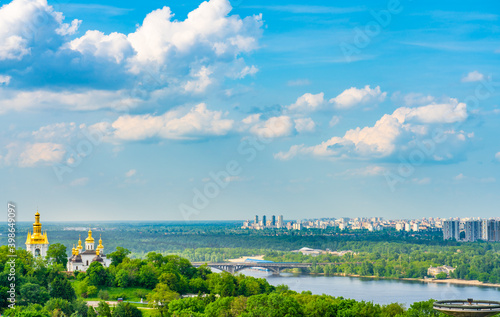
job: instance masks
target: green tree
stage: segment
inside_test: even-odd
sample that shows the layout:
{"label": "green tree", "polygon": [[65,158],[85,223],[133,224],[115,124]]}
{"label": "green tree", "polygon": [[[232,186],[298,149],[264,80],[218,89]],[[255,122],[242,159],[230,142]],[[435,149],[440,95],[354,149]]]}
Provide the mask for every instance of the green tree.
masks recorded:
{"label": "green tree", "polygon": [[87,317],[97,317],[97,315],[93,307],[92,306],[88,306],[87,315]]}
{"label": "green tree", "polygon": [[98,288],[96,286],[90,285],[87,289],[87,293],[88,297],[93,297],[97,295],[98,293]]}
{"label": "green tree", "polygon": [[148,264],[141,267],[139,275],[139,280],[142,286],[149,289],[153,289],[158,282],[158,275],[153,264],[149,263]]}
{"label": "green tree", "polygon": [[129,274],[126,270],[122,269],[120,269],[116,275],[115,278],[115,282],[118,287],[120,287],[125,288],[129,286],[130,282],[130,278]]}
{"label": "green tree", "polygon": [[211,293],[218,294],[221,296],[234,296],[236,292],[236,281],[235,277],[231,274],[227,272],[223,272],[219,274],[212,274],[208,276],[208,281],[209,289]]}
{"label": "green tree", "polygon": [[28,306],[24,306],[16,305],[15,308],[8,309],[3,312],[3,316],[18,317],[18,316],[27,317],[48,317],[50,316],[48,311],[44,309],[42,305],[36,304],[32,304]]}
{"label": "green tree", "polygon": [[100,301],[96,310],[97,314],[101,317],[110,317],[112,316],[110,308],[108,304],[104,301]]}
{"label": "green tree", "polygon": [[260,285],[257,279],[253,277],[240,275],[237,279],[238,281],[238,285],[237,294],[240,295],[247,297],[254,295],[257,295],[261,293],[261,290]]}
{"label": "green tree", "polygon": [[255,295],[248,298],[247,305],[248,317],[258,317],[262,316],[277,317],[285,316],[289,317],[302,316],[304,315],[302,309],[300,305],[295,298],[276,293],[273,293],[269,295],[260,294],[262,295]]}
{"label": "green tree", "polygon": [[406,314],[409,317],[430,317],[441,316],[441,314],[433,309],[433,306],[434,300],[430,299],[432,300],[417,302],[413,303],[408,310]]}
{"label": "green tree", "polygon": [[183,299],[172,300],[168,305],[168,313],[173,316],[194,316],[204,313],[205,307],[205,303],[203,299],[197,298],[185,298]]}
{"label": "green tree", "polygon": [[87,316],[88,310],[87,303],[81,299],[77,299],[79,300],[74,300],[71,306],[72,306],[73,315],[83,317],[89,317]]}
{"label": "green tree", "polygon": [[190,291],[194,293],[208,293],[208,283],[203,279],[199,277],[189,280],[189,283]]}
{"label": "green tree", "polygon": [[440,273],[439,273],[435,276],[437,280],[438,279],[445,279],[447,278],[447,274],[443,272],[442,272]]}
{"label": "green tree", "polygon": [[231,305],[234,299],[234,297],[220,297],[215,301],[207,305],[205,309],[205,314],[209,317],[228,317],[237,316],[232,314]]}
{"label": "green tree", "polygon": [[405,313],[405,309],[403,305],[398,303],[390,303],[392,304],[384,305],[382,308],[382,312],[381,317],[392,317],[401,316]]}
{"label": "green tree", "polygon": [[48,311],[54,316],[54,315],[61,316],[61,313],[67,316],[70,316],[73,312],[73,308],[70,302],[64,299],[58,298],[52,298],[45,303],[45,309]]}
{"label": "green tree", "polygon": [[21,299],[23,303],[30,304],[44,304],[50,297],[50,296],[45,287],[35,284],[30,283],[26,283],[20,287],[20,291]]}
{"label": "green tree", "polygon": [[178,298],[179,294],[171,290],[167,285],[162,283],[158,283],[151,293],[147,295],[148,306],[158,309],[161,315],[166,314],[168,310],[168,304],[169,302]]}
{"label": "green tree", "polygon": [[311,317],[320,316],[329,317],[333,317],[337,316],[337,306],[334,302],[331,297],[323,296],[314,296],[308,295],[305,297],[309,297],[311,299],[304,307],[305,316]]}
{"label": "green tree", "polygon": [[50,285],[50,297],[55,298],[60,298],[65,299],[69,301],[76,299],[76,295],[75,291],[68,280],[65,278],[59,277],[55,279],[54,279],[52,283]]}
{"label": "green tree", "polygon": [[96,261],[92,262],[86,272],[86,273],[88,277],[88,281],[89,285],[98,286],[102,286],[106,285],[107,279],[107,273],[105,269],[102,264]]}
{"label": "green tree", "polygon": [[63,245],[59,243],[54,243],[56,244],[50,244],[47,253],[47,258],[50,259],[54,260],[56,263],[61,264],[65,269],[68,261],[68,258],[66,246]]}
{"label": "green tree", "polygon": [[141,311],[136,307],[128,303],[120,302],[113,311],[112,316],[115,317],[141,317],[142,315]]}
{"label": "green tree", "polygon": [[129,250],[122,247],[118,246],[114,252],[108,254],[107,256],[109,259],[110,257],[112,261],[111,265],[117,266],[118,265],[123,262],[123,261],[130,253],[130,251]]}

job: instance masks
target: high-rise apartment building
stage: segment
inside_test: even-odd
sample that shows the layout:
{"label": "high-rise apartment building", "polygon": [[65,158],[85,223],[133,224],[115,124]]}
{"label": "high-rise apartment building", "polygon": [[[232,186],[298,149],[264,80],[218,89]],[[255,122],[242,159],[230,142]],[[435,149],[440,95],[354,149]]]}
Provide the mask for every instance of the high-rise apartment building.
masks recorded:
{"label": "high-rise apartment building", "polygon": [[481,239],[485,241],[500,241],[500,222],[493,219],[483,219],[481,222]]}
{"label": "high-rise apartment building", "polygon": [[450,240],[448,239],[459,240],[460,238],[460,224],[459,220],[447,220],[443,222],[443,236],[444,240]]}
{"label": "high-rise apartment building", "polygon": [[481,226],[481,221],[479,220],[467,220],[469,221],[465,221],[464,225],[465,233],[465,238],[464,240],[469,242],[473,242],[481,239],[481,231],[482,233]]}
{"label": "high-rise apartment building", "polygon": [[278,228],[282,228],[284,225],[283,219],[283,215],[279,215],[281,216],[278,216],[278,220],[277,225]]}

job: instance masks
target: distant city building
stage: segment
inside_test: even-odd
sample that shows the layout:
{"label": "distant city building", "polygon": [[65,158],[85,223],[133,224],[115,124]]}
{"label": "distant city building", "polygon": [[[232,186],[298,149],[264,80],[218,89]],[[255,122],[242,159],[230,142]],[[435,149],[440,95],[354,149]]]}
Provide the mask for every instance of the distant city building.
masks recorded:
{"label": "distant city building", "polygon": [[277,227],[279,228],[283,228],[284,225],[283,220],[283,215],[279,215],[281,216],[278,216],[278,220]]}
{"label": "distant city building", "polygon": [[385,220],[380,217],[359,218],[327,218],[311,219],[292,221],[285,223],[282,215],[278,216],[272,215],[271,220],[267,220],[267,216],[263,214],[261,222],[259,216],[255,215],[254,222],[248,220],[244,222],[241,228],[259,230],[270,228],[292,230],[337,228],[340,230],[363,230],[374,231],[395,229],[396,231],[417,232],[435,232],[442,231],[444,240],[469,241],[473,242],[478,240],[491,241],[500,241],[500,218],[490,219],[478,219],[466,218],[462,219],[457,218],[447,220],[436,217],[417,219],[409,219]]}
{"label": "distant city building", "polygon": [[417,232],[419,231],[419,224],[417,223],[413,223],[412,226],[412,231]]}
{"label": "distant city building", "polygon": [[267,216],[265,215],[264,214],[259,222],[259,216],[255,215],[253,223],[248,220],[243,222],[242,229],[248,229],[261,230],[267,228],[283,228],[285,225],[283,221],[283,217],[282,215],[278,216],[278,221],[276,221],[276,216],[272,214],[271,220],[267,220]]}
{"label": "distant city building", "polygon": [[481,239],[485,241],[500,241],[500,221],[497,221],[493,219],[483,219],[481,222]]}
{"label": "distant city building", "polygon": [[448,220],[443,222],[443,236],[444,240],[451,240],[449,239],[456,240],[460,240],[460,222],[457,220]]}
{"label": "distant city building", "polygon": [[292,227],[293,229],[294,230],[300,230],[302,229],[302,225],[300,221],[297,221],[297,223],[294,223]]}
{"label": "distant city building", "polygon": [[404,223],[405,232],[406,231],[408,232],[411,231],[411,225],[410,224],[406,222],[407,223]]}
{"label": "distant city building", "polygon": [[477,220],[469,220],[467,221],[466,221],[464,226],[465,232],[465,238],[464,240],[469,242],[473,242],[481,239],[481,221]]}

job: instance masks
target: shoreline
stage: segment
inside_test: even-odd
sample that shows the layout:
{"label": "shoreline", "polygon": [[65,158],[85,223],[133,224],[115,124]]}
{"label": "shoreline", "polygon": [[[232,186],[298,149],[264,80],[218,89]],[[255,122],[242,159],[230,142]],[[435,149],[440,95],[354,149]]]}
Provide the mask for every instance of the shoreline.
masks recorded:
{"label": "shoreline", "polygon": [[[478,286],[485,287],[500,288],[500,283],[486,283],[476,280],[447,279],[423,278],[402,278],[390,277],[368,276],[364,276],[356,274],[338,273],[334,273],[330,276],[351,277],[361,278],[378,279],[392,280],[409,281],[413,281],[429,283],[451,284],[455,285]],[[256,256],[245,256],[235,259],[229,259],[225,261],[232,262],[238,262],[243,261],[248,258],[263,260],[264,255],[260,255]],[[306,273],[306,275],[321,275],[326,276],[324,273]]]}
{"label": "shoreline", "polygon": [[[477,280],[446,279],[442,280],[432,278],[399,278],[387,277],[369,276],[365,276],[354,274],[338,273],[334,273],[333,276],[350,277],[364,278],[375,279],[398,280],[405,281],[415,281],[429,283],[451,284],[456,285],[478,286],[485,287],[500,288],[500,284],[488,283],[481,282]],[[324,273],[320,273],[319,275],[324,275]]]}

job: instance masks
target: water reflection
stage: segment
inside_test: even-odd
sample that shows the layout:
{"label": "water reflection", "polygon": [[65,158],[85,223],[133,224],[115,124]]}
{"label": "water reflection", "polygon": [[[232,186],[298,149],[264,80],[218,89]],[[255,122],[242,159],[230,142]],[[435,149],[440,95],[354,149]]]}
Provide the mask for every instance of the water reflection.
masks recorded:
{"label": "water reflection", "polygon": [[267,272],[255,270],[244,270],[240,272],[246,275],[262,278],[266,278],[272,285],[286,284],[291,289],[298,292],[306,291],[310,291],[314,294],[324,294],[367,301],[373,301],[374,303],[385,304],[395,302],[404,303],[408,308],[410,304],[417,301],[424,301],[432,298],[437,300],[452,299],[463,299],[470,298],[488,300],[500,300],[500,289],[496,288],[464,285],[429,283],[417,281],[388,280],[380,279],[361,278],[332,276],[333,277],[294,274],[288,273],[283,273],[279,276],[275,276]]}

